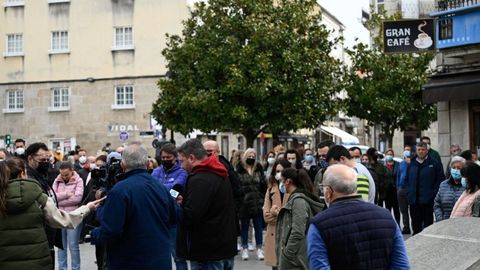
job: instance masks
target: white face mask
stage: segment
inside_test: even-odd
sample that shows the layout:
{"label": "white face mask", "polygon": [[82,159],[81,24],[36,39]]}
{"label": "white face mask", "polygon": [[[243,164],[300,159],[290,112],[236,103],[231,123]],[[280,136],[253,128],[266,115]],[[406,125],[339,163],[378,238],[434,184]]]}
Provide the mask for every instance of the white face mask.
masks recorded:
{"label": "white face mask", "polygon": [[275,178],[278,182],[279,181],[281,180],[281,172],[277,172],[279,173],[276,173]]}
{"label": "white face mask", "polygon": [[87,157],[85,156],[81,156],[79,159],[80,164],[85,164],[87,160]]}
{"label": "white face mask", "polygon": [[96,168],[96,164],[94,163],[90,163],[90,169],[92,170]]}
{"label": "white face mask", "polygon": [[16,148],[15,152],[16,152],[17,155],[23,155],[25,152],[25,148],[19,147],[21,148]]}

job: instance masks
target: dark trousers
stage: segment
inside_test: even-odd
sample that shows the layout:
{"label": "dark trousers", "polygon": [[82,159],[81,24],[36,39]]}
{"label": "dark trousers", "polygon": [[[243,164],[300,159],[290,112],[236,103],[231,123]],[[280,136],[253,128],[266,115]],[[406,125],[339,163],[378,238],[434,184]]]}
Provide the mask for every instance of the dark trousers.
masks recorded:
{"label": "dark trousers", "polygon": [[399,204],[397,196],[397,191],[395,187],[394,186],[390,186],[388,187],[387,188],[385,202],[385,208],[386,208],[390,211],[394,210],[393,211],[394,217],[398,225],[400,226],[400,213]]}
{"label": "dark trousers", "polygon": [[433,224],[433,204],[429,204],[425,205],[410,205],[410,212],[412,223],[413,235],[420,233],[422,230],[432,224]]}
{"label": "dark trousers", "polygon": [[242,248],[247,248],[248,246],[248,232],[250,224],[250,220],[252,219],[254,228],[255,236],[256,247],[258,248],[262,248],[263,242],[263,213],[260,213],[251,218],[242,218],[241,221],[241,232]]}
{"label": "dark trousers", "polygon": [[410,229],[409,210],[409,206],[407,198],[407,189],[405,188],[399,188],[397,191],[397,196],[400,209],[402,217],[403,223],[403,229]]}
{"label": "dark trousers", "polygon": [[52,270],[56,269],[55,268],[55,258],[56,260],[55,255],[55,251],[54,249],[50,249],[50,253],[52,260],[52,265],[51,263],[52,267]]}

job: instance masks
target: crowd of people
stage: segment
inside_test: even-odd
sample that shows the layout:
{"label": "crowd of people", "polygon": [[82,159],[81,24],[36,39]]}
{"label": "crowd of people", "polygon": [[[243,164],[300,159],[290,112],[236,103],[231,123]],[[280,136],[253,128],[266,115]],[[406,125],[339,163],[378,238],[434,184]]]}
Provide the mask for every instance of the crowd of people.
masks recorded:
{"label": "crowd of people", "polygon": [[229,160],[221,154],[218,142],[192,139],[178,147],[170,143],[162,144],[152,159],[142,143],[134,142],[113,150],[110,143],[93,156],[80,147],[65,155],[61,148],[49,149],[42,143],[25,144],[22,139],[16,140],[13,154],[0,148],[0,249],[8,251],[0,253],[0,269],[53,269],[56,261],[59,269],[68,269],[66,254],[70,253],[71,269],[81,269],[79,243],[91,241],[95,248],[97,269],[172,269],[172,260],[177,269],[210,270],[234,268],[234,258],[238,253],[243,261],[252,257],[273,269],[409,269],[408,259],[402,234],[417,234],[431,224],[450,218],[480,216],[480,167],[471,151],[461,151],[459,145],[452,145],[450,159],[444,172],[439,153],[430,147],[430,139],[424,136],[415,146],[405,146],[402,162],[396,161],[394,151],[388,148],[384,156],[372,147],[364,154],[359,147],[348,148],[324,140],[314,149],[286,149],[279,144],[261,158],[253,148],[234,151]]}

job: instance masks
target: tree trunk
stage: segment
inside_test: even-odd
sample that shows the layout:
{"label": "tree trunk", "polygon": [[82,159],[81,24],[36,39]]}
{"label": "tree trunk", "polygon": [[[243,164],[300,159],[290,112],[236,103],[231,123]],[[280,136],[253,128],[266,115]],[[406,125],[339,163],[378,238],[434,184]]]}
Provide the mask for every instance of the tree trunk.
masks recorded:
{"label": "tree trunk", "polygon": [[393,148],[393,141],[394,133],[395,129],[389,126],[383,128],[384,133],[387,138],[387,143],[386,148]]}
{"label": "tree trunk", "polygon": [[243,135],[245,136],[247,145],[247,148],[253,148],[253,144],[256,137],[256,134],[254,130],[250,128],[244,130]]}

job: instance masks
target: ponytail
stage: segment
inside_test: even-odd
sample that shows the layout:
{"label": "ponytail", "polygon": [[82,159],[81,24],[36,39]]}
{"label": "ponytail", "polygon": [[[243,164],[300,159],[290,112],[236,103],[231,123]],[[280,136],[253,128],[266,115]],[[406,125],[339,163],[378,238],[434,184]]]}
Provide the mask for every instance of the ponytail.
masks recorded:
{"label": "ponytail", "polygon": [[283,170],[282,175],[285,179],[291,179],[296,187],[304,189],[311,193],[313,193],[313,186],[311,181],[308,175],[304,169],[303,168],[299,169],[289,168],[287,168]]}
{"label": "ponytail", "polygon": [[8,181],[10,177],[10,171],[7,165],[7,161],[0,161],[0,214],[2,215],[6,215],[6,214],[7,193]]}

